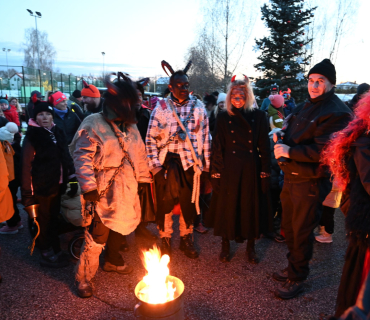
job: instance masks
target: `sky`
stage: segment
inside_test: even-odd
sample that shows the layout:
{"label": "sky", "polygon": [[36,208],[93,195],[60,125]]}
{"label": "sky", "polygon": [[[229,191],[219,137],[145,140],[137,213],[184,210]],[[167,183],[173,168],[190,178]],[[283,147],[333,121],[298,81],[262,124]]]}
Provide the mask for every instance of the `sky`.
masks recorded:
{"label": "sky", "polygon": [[[195,41],[199,26],[202,22],[202,10],[199,0],[161,0],[151,1],[147,0],[137,1],[120,0],[98,1],[76,1],[68,0],[62,1],[20,0],[0,0],[0,11],[2,15],[0,22],[0,49],[9,47],[8,66],[23,66],[22,43],[24,39],[25,29],[35,26],[35,20],[25,9],[42,12],[42,18],[37,20],[39,30],[47,31],[49,39],[57,51],[55,67],[65,74],[71,72],[76,75],[101,74],[103,67],[103,58],[101,52],[105,52],[105,71],[124,71],[135,77],[165,75],[159,62],[167,60],[175,69],[185,67],[185,57],[187,50]],[[369,63],[370,39],[368,32],[368,13],[370,9],[370,0],[358,0],[361,6],[353,32],[342,41],[340,54],[336,62],[338,83],[345,81],[370,82],[370,67]],[[252,52],[253,40],[268,34],[258,16],[252,36],[246,47],[241,66],[244,70],[237,70],[241,74],[256,75],[253,65],[258,62],[256,53]],[[0,65],[6,65],[6,54],[0,50]],[[265,1],[254,1],[258,6]],[[328,3],[335,0],[324,0]]]}

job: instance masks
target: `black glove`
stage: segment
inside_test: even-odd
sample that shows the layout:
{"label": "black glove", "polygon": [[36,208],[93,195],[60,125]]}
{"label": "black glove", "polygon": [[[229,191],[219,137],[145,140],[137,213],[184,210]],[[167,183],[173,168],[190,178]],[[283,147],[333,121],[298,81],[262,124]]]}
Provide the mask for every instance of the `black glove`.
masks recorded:
{"label": "black glove", "polygon": [[100,196],[96,188],[95,190],[93,190],[83,194],[83,197],[85,201],[95,202],[99,200]]}
{"label": "black glove", "polygon": [[78,191],[78,181],[76,177],[69,179],[70,189],[71,190],[67,192],[67,195],[70,197],[75,197]]}

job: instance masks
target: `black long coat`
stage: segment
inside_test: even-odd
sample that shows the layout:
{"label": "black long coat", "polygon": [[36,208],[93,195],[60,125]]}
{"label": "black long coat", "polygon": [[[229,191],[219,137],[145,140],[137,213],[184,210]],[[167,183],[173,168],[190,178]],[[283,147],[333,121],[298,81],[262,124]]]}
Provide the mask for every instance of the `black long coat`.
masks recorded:
{"label": "black long coat", "polygon": [[271,226],[272,217],[271,204],[269,194],[269,178],[260,179],[260,172],[270,173],[270,146],[268,134],[268,125],[265,112],[255,109],[246,112],[233,109],[234,115],[230,116],[227,112],[221,112],[217,118],[214,139],[212,144],[211,167],[211,175],[217,172],[221,174],[219,189],[212,201],[211,208],[214,219],[214,234],[232,240],[240,236],[246,239],[256,239]]}

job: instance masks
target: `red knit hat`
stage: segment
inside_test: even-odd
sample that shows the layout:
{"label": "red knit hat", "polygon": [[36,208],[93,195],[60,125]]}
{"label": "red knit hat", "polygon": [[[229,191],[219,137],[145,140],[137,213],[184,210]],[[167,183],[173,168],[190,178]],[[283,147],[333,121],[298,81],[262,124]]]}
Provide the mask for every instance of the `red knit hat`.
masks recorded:
{"label": "red knit hat", "polygon": [[53,104],[53,106],[55,106],[61,102],[65,100],[67,100],[67,98],[62,92],[58,91],[56,93],[52,94],[49,98],[49,102]]}
{"label": "red knit hat", "polygon": [[269,98],[270,102],[271,100],[271,105],[276,108],[279,108],[283,106],[284,104],[284,97],[280,95],[270,95]]}
{"label": "red knit hat", "polygon": [[83,83],[84,87],[81,91],[81,96],[97,98],[100,98],[101,96],[99,91],[96,86],[90,84],[89,86],[83,79]]}

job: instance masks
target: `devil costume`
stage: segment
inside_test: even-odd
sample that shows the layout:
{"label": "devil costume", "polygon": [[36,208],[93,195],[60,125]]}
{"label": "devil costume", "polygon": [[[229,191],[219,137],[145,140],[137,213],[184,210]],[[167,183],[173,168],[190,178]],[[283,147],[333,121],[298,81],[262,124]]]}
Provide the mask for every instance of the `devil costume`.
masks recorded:
{"label": "devil costume", "polygon": [[81,200],[83,209],[87,207],[92,203],[93,221],[89,232],[85,231],[85,242],[83,246],[81,256],[76,269],[76,278],[79,283],[78,294],[82,297],[90,297],[92,293],[90,282],[94,276],[99,265],[99,256],[106,242],[107,243],[104,270],[122,273],[129,273],[133,269],[123,262],[122,256],[118,252],[124,236],[133,232],[141,220],[141,213],[138,189],[138,182],[151,183],[151,178],[145,152],[145,148],[136,125],[134,123],[135,107],[138,97],[130,79],[119,73],[118,80],[115,85],[106,79],[108,91],[102,113],[93,114],[84,119],[70,146],[70,150],[73,155],[77,176],[82,192]]}
{"label": "devil costume", "polygon": [[[210,137],[208,120],[204,106],[200,101],[189,97],[180,103],[178,99],[172,93],[170,97],[159,101],[152,113],[146,138],[146,147],[150,170],[155,174],[156,195],[157,203],[156,219],[160,233],[161,238],[170,238],[172,231],[172,220],[169,222],[173,207],[179,203],[181,208],[180,227],[180,236],[184,237],[191,234],[193,221],[197,212],[196,201],[199,201],[199,194],[195,192],[200,189],[197,181],[202,171],[209,171],[210,159]],[[163,61],[161,66],[166,66],[172,75],[176,74],[168,63]],[[184,76],[190,67],[190,62],[184,70],[180,72],[180,76]]]}

